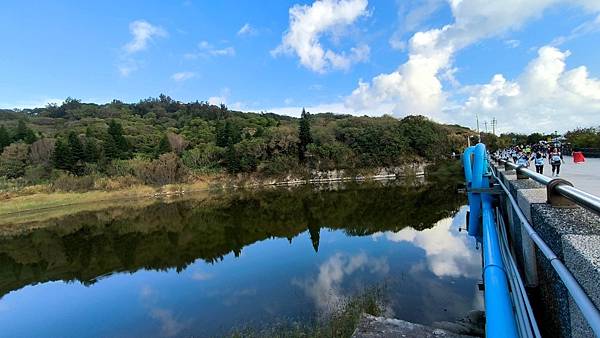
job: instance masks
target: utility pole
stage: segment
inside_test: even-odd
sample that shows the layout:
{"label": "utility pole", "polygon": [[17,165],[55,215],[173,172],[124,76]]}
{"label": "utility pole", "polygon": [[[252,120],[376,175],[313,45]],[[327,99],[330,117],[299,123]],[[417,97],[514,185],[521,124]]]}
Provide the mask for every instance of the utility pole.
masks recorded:
{"label": "utility pole", "polygon": [[496,135],[495,129],[497,124],[497,119],[496,121],[495,116],[492,120],[492,126],[493,134]]}
{"label": "utility pole", "polygon": [[488,124],[487,119],[485,122],[484,120],[485,132],[488,133],[488,126],[487,128]]}
{"label": "utility pole", "polygon": [[482,142],[481,140],[481,136],[479,122],[478,114],[476,112],[476,116],[477,130],[478,138],[479,138],[478,142]]}

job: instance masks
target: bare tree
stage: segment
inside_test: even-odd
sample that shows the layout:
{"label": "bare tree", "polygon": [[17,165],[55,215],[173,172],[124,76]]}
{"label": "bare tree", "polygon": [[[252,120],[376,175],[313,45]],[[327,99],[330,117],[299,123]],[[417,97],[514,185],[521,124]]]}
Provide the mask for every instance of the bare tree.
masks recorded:
{"label": "bare tree", "polygon": [[44,138],[33,142],[30,147],[29,159],[32,165],[49,165],[51,160],[55,145],[56,139]]}
{"label": "bare tree", "polygon": [[170,132],[166,134],[172,151],[178,154],[179,155],[186,149],[189,144],[189,142],[182,136],[181,135]]}

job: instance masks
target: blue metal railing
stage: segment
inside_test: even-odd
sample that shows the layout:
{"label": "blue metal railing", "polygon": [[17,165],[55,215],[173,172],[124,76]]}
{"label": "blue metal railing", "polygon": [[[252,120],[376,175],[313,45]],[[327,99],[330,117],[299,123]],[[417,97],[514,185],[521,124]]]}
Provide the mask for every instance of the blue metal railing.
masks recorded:
{"label": "blue metal railing", "polygon": [[464,153],[464,163],[470,209],[469,213],[468,230],[469,234],[478,238],[482,243],[484,265],[483,270],[483,276],[485,287],[486,334],[487,337],[518,337],[515,317],[509,292],[508,279],[502,257],[493,208],[491,195],[481,191],[489,187],[489,176],[485,145],[480,143],[473,147],[469,147]]}
{"label": "blue metal railing", "polygon": [[[479,144],[464,151],[463,160],[470,209],[467,226],[469,234],[477,238],[482,244],[484,266],[483,273],[485,288],[486,337],[539,337],[540,334],[520,276],[509,247],[502,216],[492,208],[492,182],[496,182],[510,202],[527,234],[549,261],[597,337],[600,337],[600,313],[577,281],[566,267],[532,227],[506,186],[496,175],[489,165],[484,144]],[[560,194],[593,211],[600,212],[599,198],[567,185],[559,185],[555,188]],[[517,168],[537,181],[547,185],[547,177],[538,177],[525,169]]]}

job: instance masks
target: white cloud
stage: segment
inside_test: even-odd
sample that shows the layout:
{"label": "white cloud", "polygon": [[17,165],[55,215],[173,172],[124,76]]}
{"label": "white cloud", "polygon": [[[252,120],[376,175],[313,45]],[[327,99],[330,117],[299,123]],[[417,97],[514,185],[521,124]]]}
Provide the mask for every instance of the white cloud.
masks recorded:
{"label": "white cloud", "polygon": [[406,48],[406,43],[402,39],[404,34],[415,30],[421,26],[423,22],[427,20],[432,15],[445,3],[443,0],[408,0],[400,3],[399,6],[398,16],[399,26],[392,36],[389,41],[391,47],[402,51]]}
{"label": "white cloud", "polygon": [[358,86],[346,100],[346,106],[351,109],[362,109],[381,106],[391,107],[394,113],[399,115],[414,114],[424,114],[435,117],[440,113],[446,102],[447,96],[443,89],[442,78],[452,66],[452,59],[457,51],[481,39],[518,28],[528,19],[541,15],[543,9],[555,1],[551,0],[521,1],[515,0],[496,2],[473,0],[451,0],[450,5],[454,18],[454,23],[443,27],[415,33],[409,42],[409,54],[408,61],[399,66],[397,70],[391,73],[377,75],[370,83],[359,80]]}
{"label": "white cloud", "polygon": [[[456,122],[462,117],[453,115],[456,110],[450,107],[457,104],[448,99],[453,93],[444,90],[444,83],[448,82],[454,86],[458,85],[452,76],[456,69],[453,65],[453,58],[458,51],[482,39],[500,35],[512,30],[518,29],[528,21],[540,17],[546,8],[559,3],[580,5],[590,10],[600,10],[599,2],[580,0],[575,3],[564,0],[534,0],[530,1],[512,0],[491,2],[478,0],[450,0],[449,4],[455,21],[443,27],[415,33],[409,41],[408,50],[408,60],[393,72],[376,75],[370,82],[360,80],[357,87],[345,100],[346,111],[358,111],[369,109],[376,111],[389,111],[397,115],[422,114],[444,121]],[[578,102],[582,92],[593,90],[595,81],[587,79],[587,73],[580,71],[580,78],[579,95],[569,95],[571,103]],[[481,90],[505,93],[502,97],[513,95],[515,88],[509,83],[504,83],[508,88],[494,88],[502,85],[502,78],[498,77]],[[551,104],[546,104],[542,110],[536,110],[541,106],[529,109],[534,117],[555,111]],[[474,97],[474,101],[496,102],[493,97]],[[538,77],[542,77],[543,72],[536,72]],[[529,76],[529,80],[534,81],[535,77]],[[547,75],[552,81],[552,73]],[[590,30],[591,24],[584,29]],[[560,73],[560,69],[552,68]],[[585,111],[593,109],[588,107]]]}
{"label": "white cloud", "polygon": [[331,68],[336,69],[347,69],[354,63],[365,61],[369,55],[369,47],[363,44],[351,49],[350,53],[334,51],[323,47],[320,41],[321,36],[328,33],[335,34],[353,24],[358,18],[368,15],[367,6],[367,0],[319,0],[310,5],[295,5],[289,9],[289,29],[283,37],[281,44],[270,53],[275,56],[282,53],[295,54],[299,57],[301,64],[312,71],[322,73]]}
{"label": "white cloud", "polygon": [[520,41],[515,39],[509,39],[511,40],[506,40],[505,39],[504,44],[510,48],[516,48],[520,45]]}
{"label": "white cloud", "polygon": [[182,82],[193,78],[197,75],[193,72],[186,71],[182,72],[178,72],[171,75],[171,78],[172,80],[178,82]]}
{"label": "white cloud", "polygon": [[166,37],[169,33],[161,27],[155,26],[144,20],[137,20],[130,23],[129,30],[133,39],[122,47],[122,55],[120,55],[120,62],[117,66],[120,75],[126,77],[140,68],[140,61],[135,59],[133,55],[148,48],[148,44],[158,37]]}
{"label": "white cloud", "polygon": [[595,33],[600,31],[600,15],[598,15],[593,19],[585,22],[575,28],[571,31],[569,35],[564,36],[560,36],[554,39],[549,45],[555,46],[559,46],[569,41],[580,37],[588,34]]}
{"label": "white cloud", "polygon": [[234,56],[236,53],[235,48],[231,46],[224,47],[222,48],[218,48],[214,46],[207,41],[201,41],[198,45],[198,50],[194,52],[184,54],[184,58],[189,59],[196,59],[200,57],[205,57],[216,56],[214,57],[223,56]]}
{"label": "white cloud", "polygon": [[153,25],[146,21],[142,20],[138,20],[130,23],[129,28],[130,32],[132,36],[132,40],[123,47],[124,51],[128,54],[132,54],[146,49],[149,43],[156,37],[167,37],[167,32],[163,28]]}
{"label": "white cloud", "polygon": [[551,132],[555,130],[567,130],[582,126],[587,126],[600,123],[600,79],[590,77],[587,68],[583,66],[567,69],[566,60],[570,54],[569,50],[562,51],[555,47],[545,46],[538,50],[538,56],[531,61],[520,75],[514,81],[507,81],[502,74],[496,74],[488,84],[473,86],[465,88],[470,94],[465,104],[461,106],[454,112],[458,119],[467,119],[473,116],[477,112],[481,120],[496,118],[501,121],[506,121],[504,125],[500,125],[500,131],[516,131],[525,132],[538,131]]}
{"label": "white cloud", "polygon": [[313,299],[318,310],[326,314],[332,312],[345,302],[346,296],[342,294],[341,287],[344,279],[348,276],[358,271],[363,270],[370,272],[368,273],[386,275],[389,271],[389,265],[385,257],[377,258],[369,256],[363,252],[353,255],[338,253],[332,256],[319,266],[319,271],[317,277],[313,279],[311,278],[303,281],[295,280],[292,283],[303,289],[307,295]]}
{"label": "white cloud", "polygon": [[237,35],[240,36],[244,36],[255,35],[257,32],[257,30],[248,23],[246,23],[238,30]]}
{"label": "white cloud", "polygon": [[0,108],[5,109],[24,109],[33,108],[44,107],[51,104],[61,105],[64,101],[64,99],[50,98],[45,97],[34,100],[23,101],[9,102],[0,102]]}
{"label": "white cloud", "polygon": [[463,208],[454,218],[449,218],[441,220],[432,228],[419,231],[409,227],[405,228],[398,232],[377,233],[372,236],[377,239],[383,236],[390,241],[399,242],[409,242],[425,251],[427,266],[432,273],[439,277],[466,277],[473,278],[481,274],[479,253],[473,249],[474,243],[466,234],[458,232],[458,224],[454,224],[454,220],[458,220],[462,223],[467,209]]}
{"label": "white cloud", "polygon": [[192,279],[199,281],[204,281],[212,279],[214,277],[213,274],[205,272],[199,271],[192,273]]}

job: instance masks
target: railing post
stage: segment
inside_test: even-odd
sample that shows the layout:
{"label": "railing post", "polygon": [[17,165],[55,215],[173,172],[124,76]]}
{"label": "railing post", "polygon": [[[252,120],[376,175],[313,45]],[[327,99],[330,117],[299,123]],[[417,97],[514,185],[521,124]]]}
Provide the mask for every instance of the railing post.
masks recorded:
{"label": "railing post", "polygon": [[524,166],[520,166],[516,171],[517,179],[520,180],[528,179],[529,177],[526,175],[522,173],[521,172],[520,168],[525,168]]}
{"label": "railing post", "polygon": [[563,196],[555,190],[558,185],[567,185],[573,187],[572,183],[566,180],[559,178],[555,178],[550,181],[546,187],[547,193],[547,203],[553,207],[560,208],[575,208],[578,206],[574,202]]}

